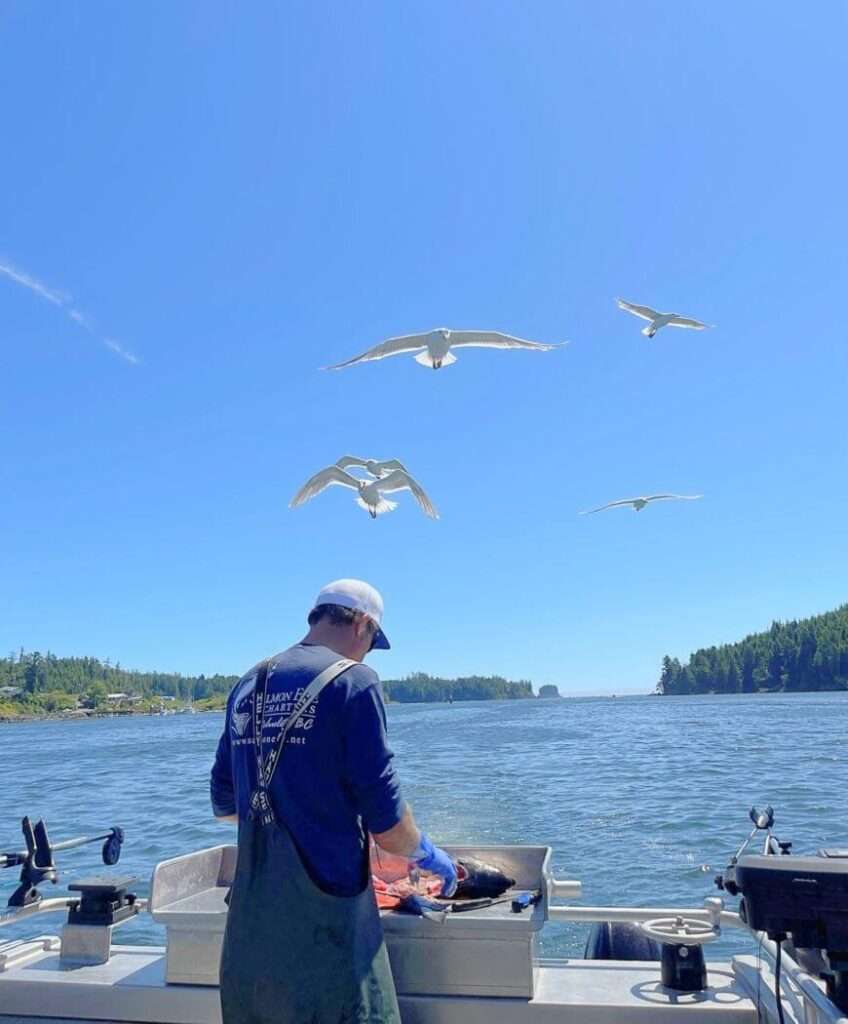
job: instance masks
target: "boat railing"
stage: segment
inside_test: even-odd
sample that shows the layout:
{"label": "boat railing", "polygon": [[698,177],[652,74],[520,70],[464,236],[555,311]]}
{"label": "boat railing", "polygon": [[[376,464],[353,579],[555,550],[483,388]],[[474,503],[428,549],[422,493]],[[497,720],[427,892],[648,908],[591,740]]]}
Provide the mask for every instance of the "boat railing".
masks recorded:
{"label": "boat railing", "polygon": [[[0,912],[0,928],[18,923],[28,918],[38,915],[65,912],[73,905],[79,903],[79,897],[63,896],[42,899],[38,902],[6,912]],[[139,908],[139,913],[145,913],[148,909],[148,899],[137,899],[134,904]]]}
{"label": "boat railing", "polygon": [[548,905],[548,920],[553,921],[581,923],[609,922],[618,923],[643,923],[657,918],[680,917],[714,925],[718,924],[723,928],[735,928],[748,929],[737,913],[712,906],[697,908],[644,907],[640,908],[608,906],[568,906]]}

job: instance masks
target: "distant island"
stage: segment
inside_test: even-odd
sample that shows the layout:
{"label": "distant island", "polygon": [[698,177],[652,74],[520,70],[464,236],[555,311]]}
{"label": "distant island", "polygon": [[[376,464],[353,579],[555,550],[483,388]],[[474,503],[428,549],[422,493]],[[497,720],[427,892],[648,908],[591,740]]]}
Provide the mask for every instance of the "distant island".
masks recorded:
{"label": "distant island", "polygon": [[[22,649],[0,660],[0,721],[40,717],[91,717],[113,714],[167,714],[185,711],[215,711],[224,709],[228,694],[239,677],[235,675],[187,676],[176,673],[141,672],[122,668],[120,664],[89,657],[58,657],[52,653],[26,652]],[[403,679],[382,681],[387,702],[407,703],[531,698],[535,695],[529,681],[512,682],[497,676],[473,676],[449,679],[415,673]]]}
{"label": "distant island", "polygon": [[694,652],[685,664],[668,656],[663,659],[661,675],[655,691],[661,695],[670,695],[775,692],[848,691],[848,603],[833,611],[806,619],[773,623],[768,631],[751,635],[736,643],[701,649]]}
{"label": "distant island", "polygon": [[387,701],[403,703],[488,700],[495,699],[521,699],[534,697],[532,685],[529,681],[512,682],[498,676],[474,676],[451,679],[430,676],[424,673],[415,673],[400,680],[384,680],[382,684]]}
{"label": "distant island", "polygon": [[538,696],[543,699],[546,698],[560,698],[560,694],[557,686],[548,684],[540,687]]}

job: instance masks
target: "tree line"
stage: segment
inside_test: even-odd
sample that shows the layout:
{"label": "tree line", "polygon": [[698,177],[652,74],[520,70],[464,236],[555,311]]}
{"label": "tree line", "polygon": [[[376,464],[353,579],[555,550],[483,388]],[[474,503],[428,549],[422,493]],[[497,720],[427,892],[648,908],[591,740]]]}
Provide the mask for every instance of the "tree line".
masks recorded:
{"label": "tree line", "polygon": [[[92,657],[58,657],[52,653],[26,652],[22,649],[0,660],[0,703],[16,702],[32,712],[60,710],[75,703],[73,698],[86,700],[95,708],[105,703],[107,694],[121,692],[147,698],[169,696],[184,702],[205,700],[219,696],[225,697],[239,677],[231,675],[187,676],[177,673],[143,672],[123,669],[118,661],[113,665],[109,659],[102,661]],[[20,691],[14,695],[2,693],[5,688]]]}
{"label": "tree line", "polygon": [[387,700],[395,702],[443,702],[451,700],[461,701],[533,698],[532,684],[526,680],[512,682],[498,676],[472,676],[453,679],[434,677],[419,671],[399,680],[384,680],[382,686]]}
{"label": "tree line", "polygon": [[[58,657],[51,653],[27,652],[22,649],[0,660],[0,708],[34,714],[61,711],[75,707],[79,701],[96,710],[106,705],[108,693],[123,693],[149,700],[168,696],[182,702],[203,702],[222,705],[239,676],[223,674],[188,676],[177,673],[145,672],[123,669],[119,663],[90,657]],[[383,681],[386,699],[397,702],[421,702],[524,698],[533,696],[532,686],[528,681],[512,682],[497,676],[476,676],[448,679],[416,673],[404,679]]]}
{"label": "tree line", "polygon": [[663,695],[715,693],[793,692],[848,689],[848,603],[833,611],[806,619],[773,623],[768,631],[750,635],[740,642],[701,649],[694,652],[685,664],[668,656],[664,657],[657,692]]}

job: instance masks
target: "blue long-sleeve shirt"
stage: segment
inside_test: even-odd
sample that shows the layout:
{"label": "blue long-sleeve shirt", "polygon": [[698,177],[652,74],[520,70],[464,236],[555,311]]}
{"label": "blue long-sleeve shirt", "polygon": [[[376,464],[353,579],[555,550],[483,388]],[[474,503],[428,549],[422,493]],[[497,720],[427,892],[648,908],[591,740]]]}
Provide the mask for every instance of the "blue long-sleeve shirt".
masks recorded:
{"label": "blue long-sleeve shirt", "polygon": [[[269,792],[275,814],[289,829],[313,880],[326,891],[344,896],[357,894],[363,888],[366,832],[384,832],[399,822],[405,807],[387,739],[385,713],[377,674],[367,666],[357,663],[328,685],[289,733]],[[215,815],[238,814],[240,822],[248,816],[250,796],[257,784],[252,706],[257,669],[253,669],[238,682],[229,696],[224,727],[211,774],[211,800]],[[298,644],[270,659],[263,729],[263,751],[267,759],[281,723],[287,718],[302,690],[340,655],[323,646]]]}

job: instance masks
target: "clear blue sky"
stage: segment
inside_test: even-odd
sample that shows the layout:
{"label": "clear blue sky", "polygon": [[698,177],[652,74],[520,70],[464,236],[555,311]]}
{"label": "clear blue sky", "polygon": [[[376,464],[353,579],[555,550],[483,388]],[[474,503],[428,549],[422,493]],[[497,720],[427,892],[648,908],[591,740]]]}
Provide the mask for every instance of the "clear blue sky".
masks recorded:
{"label": "clear blue sky", "polygon": [[[129,667],[235,673],[298,637],[311,596],[332,577],[361,575],[384,591],[392,652],[372,659],[381,675],[498,673],[578,692],[653,688],[662,655],[741,637],[778,619],[820,612],[848,599],[846,242],[845,5],[826,1],[799,12],[765,3],[286,3],[7,3],[0,8],[3,159],[0,165],[0,466],[0,651],[24,647],[112,658]],[[305,477],[345,453],[402,458],[443,513],[432,523],[403,495],[399,511],[373,522],[337,487],[293,513],[287,503]],[[494,328],[570,347],[550,354],[463,351],[455,365],[434,374],[405,357],[330,374],[318,370],[394,334],[439,326]],[[650,342],[613,302],[617,295],[715,323],[709,333],[666,329]],[[703,501],[579,518],[577,510],[656,489],[705,494]]]}

